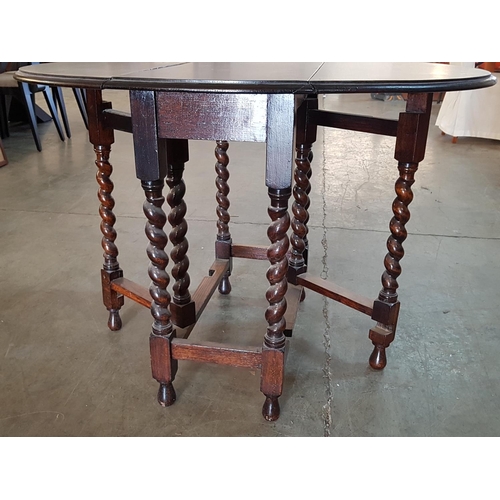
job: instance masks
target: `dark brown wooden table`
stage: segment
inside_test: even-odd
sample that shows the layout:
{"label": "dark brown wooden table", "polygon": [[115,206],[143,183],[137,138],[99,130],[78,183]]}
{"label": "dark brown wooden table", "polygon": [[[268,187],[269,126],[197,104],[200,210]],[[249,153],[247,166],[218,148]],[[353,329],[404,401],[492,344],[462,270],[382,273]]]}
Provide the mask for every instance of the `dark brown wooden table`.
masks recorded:
{"label": "dark brown wooden table", "polygon": [[[96,154],[104,264],[101,273],[104,304],[109,312],[109,329],[121,329],[120,309],[125,296],[151,309],[153,318],[150,347],[153,377],[159,382],[158,402],[165,407],[174,403],[176,396],[173,385],[179,359],[261,369],[261,390],[265,396],[263,415],[269,421],[278,419],[280,411],[278,399],[282,393],[286,350],[304,288],[310,289],[370,316],[377,323],[368,333],[374,347],[368,363],[376,370],[386,366],[386,349],[394,339],[400,306],[397,291],[410,205],[413,197],[411,189],[419,163],[424,159],[433,93],[481,88],[495,85],[496,79],[487,71],[440,64],[408,63],[54,63],[21,68],[16,76],[20,81],[86,89],[90,139]],[[399,175],[395,185],[395,197],[380,292],[375,300],[354,294],[308,273],[308,216],[312,152],[318,126],[331,127],[394,136]],[[231,293],[230,277],[234,258],[269,260],[266,320],[268,324],[262,346],[246,347],[189,340],[189,335],[216,289],[223,294]],[[109,159],[115,129],[133,133],[136,173],[146,194],[144,205],[151,285],[148,290],[126,279],[117,259],[112,173]],[[214,264],[194,292],[190,290],[185,194],[183,171],[188,158],[188,140],[216,140],[217,229]],[[270,200],[269,247],[234,244],[229,230],[228,141],[266,142],[266,183]],[[405,111],[397,121],[319,110],[318,95],[336,93],[408,93]],[[130,92],[131,114],[116,111],[102,97],[102,89],[122,89]],[[170,238],[173,285],[169,293],[168,257],[166,247]],[[169,189],[167,201],[171,211],[165,214],[163,190],[165,179]],[[172,228],[168,237],[164,230],[167,220]],[[291,216],[287,205],[293,193]]]}

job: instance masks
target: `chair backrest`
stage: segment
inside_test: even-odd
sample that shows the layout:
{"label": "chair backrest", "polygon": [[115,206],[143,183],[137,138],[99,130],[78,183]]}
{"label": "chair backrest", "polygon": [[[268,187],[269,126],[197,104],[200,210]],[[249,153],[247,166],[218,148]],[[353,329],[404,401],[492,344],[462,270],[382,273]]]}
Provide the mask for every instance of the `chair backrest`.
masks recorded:
{"label": "chair backrest", "polygon": [[[37,62],[0,62],[0,74],[7,71],[16,71],[20,68],[26,66],[33,65],[37,65],[41,63]],[[33,93],[44,90],[46,87],[45,85],[37,84],[29,84],[28,86],[30,91]]]}
{"label": "chair backrest", "polygon": [[2,73],[8,71],[15,71],[24,66],[31,65],[40,64],[36,62],[0,62],[0,73]]}

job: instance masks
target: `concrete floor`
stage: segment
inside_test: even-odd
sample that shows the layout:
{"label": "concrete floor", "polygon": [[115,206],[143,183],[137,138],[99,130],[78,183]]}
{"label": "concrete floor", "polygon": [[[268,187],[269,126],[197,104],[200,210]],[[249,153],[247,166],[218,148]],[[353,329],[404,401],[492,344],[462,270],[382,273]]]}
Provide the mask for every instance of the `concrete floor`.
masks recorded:
{"label": "concrete floor", "polygon": [[[435,104],[426,157],[417,174],[399,289],[402,306],[396,339],[388,351],[388,365],[382,373],[369,369],[367,362],[372,346],[367,336],[373,320],[310,291],[301,306],[288,357],[280,420],[270,424],[261,417],[263,397],[259,390],[259,371],[181,361],[175,384],[178,398],[174,406],[164,410],[156,402],[157,383],[151,378],[148,339],[151,322],[150,311],[128,300],[122,310],[123,330],[112,333],[106,328],[107,312],[101,303],[100,270],[102,262],[94,155],[71,92],[65,92],[73,137],[61,143],[52,123],[39,125],[44,152],[37,153],[28,126],[14,126],[4,145],[10,163],[0,170],[0,436],[498,436],[500,432],[500,316],[499,299],[500,267],[495,265],[500,248],[499,142],[461,137],[456,145],[433,125],[440,105]],[[393,155],[395,139],[328,129],[316,142],[310,207],[310,271],[372,298],[378,295],[397,171]],[[200,335],[205,339],[260,345],[265,328],[266,262],[239,260],[235,262],[231,296],[215,295],[202,318]],[[113,154],[119,261],[128,278],[148,286],[142,190],[134,174],[131,136],[117,131]],[[234,143],[230,145],[231,227],[234,242],[267,244],[267,194],[264,184],[264,145]],[[201,281],[212,261],[215,230],[214,143],[192,142],[186,176],[192,289]],[[394,118],[404,105],[401,101],[377,101],[363,95],[326,97],[325,107]],[[120,92],[107,92],[116,109],[127,109],[127,96]]]}

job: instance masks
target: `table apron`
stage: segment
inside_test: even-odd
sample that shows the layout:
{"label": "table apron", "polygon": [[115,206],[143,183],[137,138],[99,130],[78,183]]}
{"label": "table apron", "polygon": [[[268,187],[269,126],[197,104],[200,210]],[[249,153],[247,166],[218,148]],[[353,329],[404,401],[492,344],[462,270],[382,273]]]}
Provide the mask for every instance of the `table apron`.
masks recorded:
{"label": "table apron", "polygon": [[256,142],[266,142],[266,129],[268,96],[264,94],[208,94],[172,92],[157,92],[158,136],[164,138],[206,140],[218,140]]}

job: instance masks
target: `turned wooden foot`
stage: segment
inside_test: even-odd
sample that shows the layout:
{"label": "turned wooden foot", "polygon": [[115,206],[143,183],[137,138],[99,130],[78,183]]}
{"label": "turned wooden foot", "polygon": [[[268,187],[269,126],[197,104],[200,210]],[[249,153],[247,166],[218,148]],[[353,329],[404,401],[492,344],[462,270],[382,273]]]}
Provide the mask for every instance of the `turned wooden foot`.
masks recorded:
{"label": "turned wooden foot", "polygon": [[301,294],[300,298],[300,302],[303,302],[305,300],[306,296],[305,288],[304,290],[303,288]]}
{"label": "turned wooden foot", "polygon": [[232,288],[229,280],[229,276],[225,275],[222,279],[219,284],[218,289],[219,293],[223,295],[226,295],[230,293]]}
{"label": "turned wooden foot", "polygon": [[380,370],[384,369],[387,363],[386,353],[386,349],[383,345],[378,345],[374,343],[374,348],[372,353],[369,359],[369,363],[372,369],[376,370]]}
{"label": "turned wooden foot", "polygon": [[280,408],[279,404],[278,397],[271,397],[267,396],[262,409],[263,417],[268,421],[275,421],[279,419],[280,413]]}
{"label": "turned wooden foot", "polygon": [[121,329],[122,325],[122,321],[118,309],[110,309],[109,311],[108,328],[112,331],[117,331]]}
{"label": "turned wooden foot", "polygon": [[390,321],[391,324],[384,327],[382,325],[378,325],[369,330],[369,337],[374,347],[369,359],[370,366],[375,370],[380,370],[384,369],[387,363],[386,350],[394,340],[399,310],[399,302],[392,304],[385,304],[375,300],[375,307],[374,312],[377,314],[387,314],[386,318]]}
{"label": "turned wooden foot", "polygon": [[176,400],[176,394],[172,383],[162,383],[159,387],[157,398],[159,404],[163,407],[167,407],[173,405]]}

